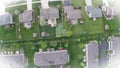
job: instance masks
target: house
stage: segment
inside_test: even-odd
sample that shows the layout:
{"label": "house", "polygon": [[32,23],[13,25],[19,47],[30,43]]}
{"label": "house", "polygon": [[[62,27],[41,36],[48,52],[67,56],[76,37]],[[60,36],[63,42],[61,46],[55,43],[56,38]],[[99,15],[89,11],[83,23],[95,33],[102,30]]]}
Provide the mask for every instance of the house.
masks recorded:
{"label": "house", "polygon": [[6,14],[0,15],[0,26],[13,24],[13,19],[12,14],[8,13],[4,13]]}
{"label": "house", "polygon": [[98,58],[98,45],[97,41],[92,41],[87,44],[86,45],[86,67],[84,68],[98,68],[99,65],[98,61],[99,63]]}
{"label": "house", "polygon": [[59,12],[58,8],[57,8],[49,7],[51,8],[44,9],[40,9],[40,20],[44,19],[49,21],[47,21],[47,24],[52,26],[50,27],[52,27],[56,26],[57,22],[56,19],[60,18],[59,17]]}
{"label": "house", "polygon": [[0,68],[25,68],[26,64],[26,60],[24,54],[0,54]]}
{"label": "house", "polygon": [[93,6],[86,6],[85,9],[86,12],[89,17],[89,18],[93,18],[93,20],[96,20],[96,18],[102,17],[102,10]]}
{"label": "house", "polygon": [[77,24],[78,23],[78,19],[80,19],[82,15],[80,9],[74,9],[73,6],[64,6],[64,12],[66,15],[66,19],[72,23],[70,24]]}
{"label": "house", "polygon": [[29,28],[31,28],[31,25],[34,19],[34,12],[31,10],[25,10],[24,12],[19,14],[19,22],[24,24],[24,27]]}
{"label": "house", "polygon": [[114,11],[116,10],[112,7],[108,6],[102,6],[102,11],[106,19],[109,20],[114,19],[115,15],[116,17],[117,12]]}
{"label": "house", "polygon": [[59,51],[54,51],[40,52],[36,52],[34,55],[34,62],[36,66],[44,67],[45,66],[58,65],[63,65],[67,63],[68,61],[69,63],[69,58],[68,51],[66,50],[61,50]]}
{"label": "house", "polygon": [[[120,61],[120,37],[109,36],[111,37],[108,38],[109,46],[109,50],[111,53],[109,55],[109,63],[113,65],[117,65],[115,66],[119,65]],[[117,66],[116,68],[118,68]]]}

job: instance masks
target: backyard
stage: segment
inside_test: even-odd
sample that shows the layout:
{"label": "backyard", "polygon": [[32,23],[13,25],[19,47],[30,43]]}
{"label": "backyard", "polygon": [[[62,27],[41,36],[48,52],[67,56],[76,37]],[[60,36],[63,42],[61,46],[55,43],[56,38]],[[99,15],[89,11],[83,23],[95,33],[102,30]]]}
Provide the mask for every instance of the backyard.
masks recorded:
{"label": "backyard", "polygon": [[85,33],[92,34],[104,33],[104,24],[102,20],[102,18],[97,18],[96,22],[95,20],[94,22],[92,18],[91,20],[87,15],[85,11],[85,4],[84,0],[72,0],[72,3],[75,8],[77,8],[81,7],[82,17],[82,19],[81,20],[85,23],[79,23],[76,25],[72,25],[68,23],[70,22],[65,21],[64,24],[64,28],[67,30],[72,30],[74,36],[75,35],[81,35]]}

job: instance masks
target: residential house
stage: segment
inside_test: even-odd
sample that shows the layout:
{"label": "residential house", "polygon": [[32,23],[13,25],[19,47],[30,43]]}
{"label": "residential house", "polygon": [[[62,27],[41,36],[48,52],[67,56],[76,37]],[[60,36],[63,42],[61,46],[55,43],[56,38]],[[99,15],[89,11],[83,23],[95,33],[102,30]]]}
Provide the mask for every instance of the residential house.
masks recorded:
{"label": "residential house", "polygon": [[25,68],[27,64],[27,62],[25,58],[24,54],[0,54],[0,68]]}
{"label": "residential house", "polygon": [[4,13],[6,14],[0,15],[0,26],[2,26],[5,25],[3,26],[13,24],[13,19],[12,14],[8,13]]}
{"label": "residential house", "polygon": [[31,10],[25,10],[24,12],[19,14],[19,22],[24,24],[24,27],[29,28],[31,28],[31,24],[33,23],[34,17],[34,12]]}
{"label": "residential house", "polygon": [[[108,38],[108,42],[109,42],[109,52],[108,53],[111,53],[109,54],[109,63],[110,63],[110,65],[113,65],[114,66],[114,68],[120,68],[118,67],[120,62],[120,37],[114,37],[114,36],[111,36]],[[115,66],[117,66],[115,67]]]}
{"label": "residential house", "polygon": [[96,20],[96,18],[102,17],[102,10],[99,8],[97,8],[93,6],[86,6],[85,8],[85,12],[86,11],[88,16],[90,17],[88,18],[93,18],[93,20]]}
{"label": "residential house", "polygon": [[42,67],[46,66],[57,65],[63,65],[67,63],[68,61],[69,63],[69,55],[67,50],[62,50],[58,51],[52,51],[40,52],[36,52],[34,55],[34,61],[35,65]]}
{"label": "residential house", "polygon": [[50,25],[52,26],[50,27],[52,27],[56,26],[57,22],[56,20],[59,18],[59,12],[58,8],[57,8],[49,7],[51,8],[44,9],[40,9],[40,20],[44,19],[47,20],[47,24]]}
{"label": "residential house", "polygon": [[78,23],[78,19],[80,19],[82,15],[80,9],[74,9],[73,6],[64,6],[64,13],[66,14],[66,18],[69,22],[70,21],[71,24],[77,24]]}
{"label": "residential house", "polygon": [[98,50],[98,45],[97,41],[92,41],[87,44],[86,45],[86,67],[84,68],[99,68],[99,64],[98,61],[99,63],[98,58],[99,58],[98,55],[99,55]]}
{"label": "residential house", "polygon": [[116,17],[117,12],[114,11],[116,10],[112,7],[108,6],[102,6],[102,11],[106,19],[109,20],[114,19],[115,15]]}

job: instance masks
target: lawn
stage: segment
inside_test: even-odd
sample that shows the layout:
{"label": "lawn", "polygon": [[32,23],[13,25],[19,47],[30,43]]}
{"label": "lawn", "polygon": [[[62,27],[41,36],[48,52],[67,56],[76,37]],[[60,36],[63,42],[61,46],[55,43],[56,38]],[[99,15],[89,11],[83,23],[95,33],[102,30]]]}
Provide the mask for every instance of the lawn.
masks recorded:
{"label": "lawn", "polygon": [[47,37],[56,37],[56,27],[52,27],[48,25],[44,25],[46,26],[41,26],[40,30],[42,31],[40,32],[44,32],[45,31],[49,36]]}
{"label": "lawn", "polygon": [[82,68],[84,67],[80,64],[83,63],[84,63],[83,60],[85,53],[83,51],[84,45],[82,43],[78,42],[70,42],[69,50],[70,52],[70,60],[71,68]]}
{"label": "lawn", "polygon": [[28,67],[26,68],[34,68],[34,57],[35,49],[34,45],[30,44],[22,44],[22,45],[24,52],[25,55],[28,60]]}
{"label": "lawn", "polygon": [[68,23],[70,22],[65,21],[64,24],[64,28],[68,30],[72,30],[74,36],[75,35],[80,35],[85,33],[83,32],[89,32],[87,33],[91,34],[104,33],[104,24],[102,20],[102,18],[97,18],[96,22],[95,20],[94,22],[93,19],[88,18],[88,17],[85,11],[85,1],[83,0],[72,0],[72,2],[73,6],[77,8],[80,7],[81,7],[82,17],[81,21],[82,19],[84,23],[82,24],[78,23],[77,25],[72,25]]}
{"label": "lawn", "polygon": [[4,41],[12,40],[16,40],[17,39],[16,36],[16,29],[14,25],[9,29],[5,29],[5,27],[4,26],[0,26],[0,40],[6,40]]}
{"label": "lawn", "polygon": [[23,40],[32,40],[37,38],[33,38],[33,33],[37,33],[38,35],[37,39],[38,38],[40,38],[40,32],[39,21],[37,17],[39,14],[39,8],[38,8],[40,4],[33,4],[34,16],[34,20],[31,28],[30,29],[26,29],[23,24],[19,24],[19,26],[21,30],[19,33],[21,35]]}

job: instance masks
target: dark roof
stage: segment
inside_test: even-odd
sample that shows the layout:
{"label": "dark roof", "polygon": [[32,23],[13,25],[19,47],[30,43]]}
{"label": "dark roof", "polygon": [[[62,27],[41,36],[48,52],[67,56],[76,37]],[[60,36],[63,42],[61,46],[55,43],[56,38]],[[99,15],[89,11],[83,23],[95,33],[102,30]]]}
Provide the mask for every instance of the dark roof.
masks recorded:
{"label": "dark roof", "polygon": [[13,24],[13,18],[11,14],[10,13],[6,13],[2,15],[0,15],[0,25],[4,25]]}
{"label": "dark roof", "polygon": [[19,14],[19,22],[23,22],[21,23],[25,22],[23,23],[28,22],[34,21],[33,20],[33,11],[31,10],[25,10],[23,13]]}
{"label": "dark roof", "polygon": [[102,10],[93,6],[86,6],[86,11],[88,14],[92,14],[89,16],[91,18],[102,17]]}
{"label": "dark roof", "polygon": [[87,68],[98,68],[98,58],[97,60],[98,54],[98,45],[97,41],[91,41],[90,43],[86,45],[86,53],[87,65],[86,63]]}
{"label": "dark roof", "polygon": [[58,8],[50,8],[46,9],[40,9],[40,18],[43,19],[55,19],[59,18],[59,12]]}
{"label": "dark roof", "polygon": [[23,54],[15,54],[13,55],[0,55],[0,68],[21,68],[25,67],[25,58]]}
{"label": "dark roof", "polygon": [[61,51],[55,51],[43,52],[39,52],[35,53],[34,57],[34,61],[35,65],[40,66],[46,66],[55,65],[66,64],[69,60],[69,56],[67,50],[63,50]]}
{"label": "dark roof", "polygon": [[79,10],[71,10],[73,11],[69,11],[67,14],[67,19],[70,20],[76,20],[81,18],[81,11]]}

